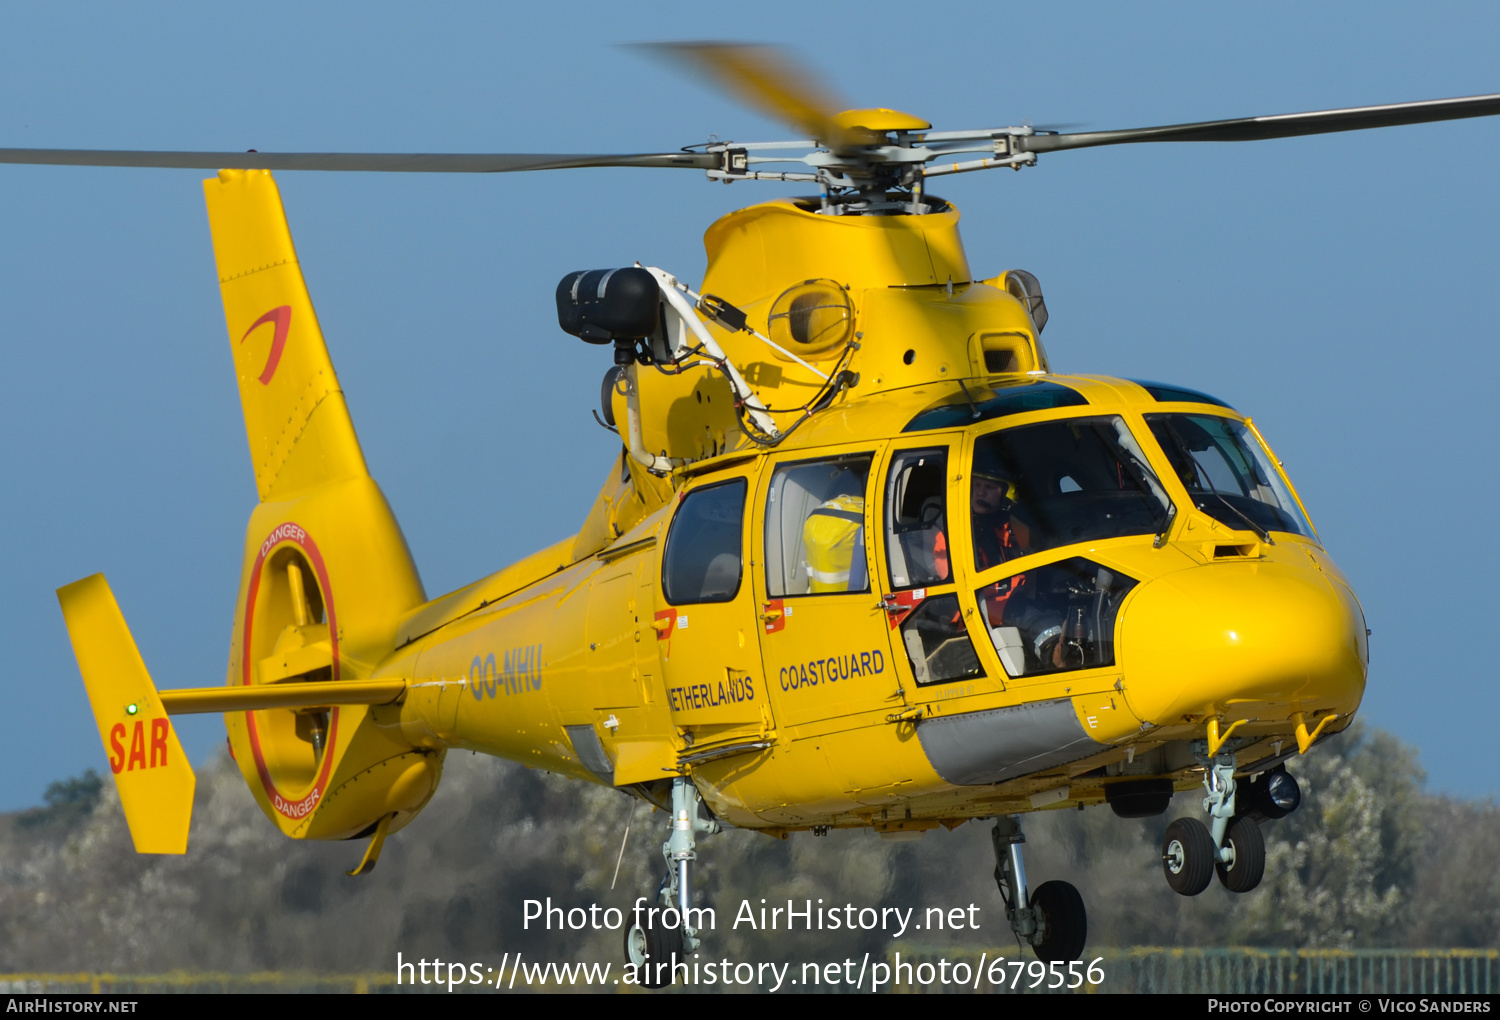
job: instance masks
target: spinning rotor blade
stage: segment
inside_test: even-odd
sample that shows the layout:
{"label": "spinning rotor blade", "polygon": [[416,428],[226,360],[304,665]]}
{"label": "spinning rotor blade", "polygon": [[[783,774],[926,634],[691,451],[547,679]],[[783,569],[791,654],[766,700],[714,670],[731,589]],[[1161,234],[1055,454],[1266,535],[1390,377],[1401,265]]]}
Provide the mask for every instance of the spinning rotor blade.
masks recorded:
{"label": "spinning rotor blade", "polygon": [[1018,139],[1018,149],[1040,153],[1106,145],[1146,142],[1228,142],[1261,140],[1495,115],[1500,113],[1500,94],[1449,99],[1192,123],[1133,129],[1024,137]]}
{"label": "spinning rotor blade", "polygon": [[596,155],[538,154],[468,154],[204,152],[170,151],[37,149],[0,148],[0,163],[58,165],[198,169],[204,170],[233,169],[394,172],[495,173],[594,167],[677,167],[707,170],[721,165],[718,156],[690,152]]}
{"label": "spinning rotor blade", "polygon": [[837,151],[868,140],[848,130],[836,122],[839,105],[810,74],[775,47],[720,42],[647,43],[641,47],[666,61],[686,68],[751,107],[790,126]]}

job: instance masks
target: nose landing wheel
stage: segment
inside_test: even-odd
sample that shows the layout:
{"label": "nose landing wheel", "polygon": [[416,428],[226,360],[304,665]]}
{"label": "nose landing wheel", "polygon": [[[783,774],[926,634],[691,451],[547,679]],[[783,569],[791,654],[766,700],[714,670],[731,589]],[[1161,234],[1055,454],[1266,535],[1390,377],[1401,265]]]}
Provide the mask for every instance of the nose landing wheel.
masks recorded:
{"label": "nose landing wheel", "polygon": [[1207,888],[1214,875],[1217,853],[1217,849],[1207,827],[1195,818],[1178,818],[1169,825],[1163,840],[1162,864],[1166,880],[1173,891],[1185,896],[1196,896]]}
{"label": "nose landing wheel", "polygon": [[1216,869],[1220,881],[1230,892],[1245,893],[1257,887],[1263,878],[1266,860],[1264,840],[1258,824],[1249,816],[1239,815],[1231,822],[1225,834],[1224,843]]}
{"label": "nose landing wheel", "polygon": [[[1234,893],[1246,893],[1256,888],[1263,879],[1266,861],[1264,840],[1253,814],[1238,814],[1236,808],[1235,756],[1229,752],[1206,761],[1204,783],[1208,793],[1202,805],[1212,820],[1212,831],[1195,818],[1179,818],[1169,825],[1163,840],[1162,859],[1164,873],[1170,887],[1181,895],[1194,896],[1206,889],[1216,872],[1225,888]],[[1285,798],[1291,805],[1282,814],[1296,807],[1289,792]],[[1296,783],[1287,776],[1287,782],[1294,791]]]}

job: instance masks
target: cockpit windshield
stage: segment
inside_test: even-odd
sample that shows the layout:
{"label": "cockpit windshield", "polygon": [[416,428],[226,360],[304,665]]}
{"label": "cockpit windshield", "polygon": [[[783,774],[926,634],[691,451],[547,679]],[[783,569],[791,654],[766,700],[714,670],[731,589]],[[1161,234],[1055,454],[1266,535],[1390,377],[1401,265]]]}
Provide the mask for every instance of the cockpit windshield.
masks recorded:
{"label": "cockpit windshield", "polygon": [[1058,546],[1119,536],[1160,534],[1168,527],[1174,507],[1124,420],[1116,415],[1068,419],[1007,429],[978,438],[971,473],[971,521],[976,570],[985,570],[1005,561]]}
{"label": "cockpit windshield", "polygon": [[1147,422],[1198,509],[1231,528],[1256,531],[1280,531],[1312,537],[1310,525],[1258,439],[1245,424],[1233,419],[1201,414],[1146,414]]}

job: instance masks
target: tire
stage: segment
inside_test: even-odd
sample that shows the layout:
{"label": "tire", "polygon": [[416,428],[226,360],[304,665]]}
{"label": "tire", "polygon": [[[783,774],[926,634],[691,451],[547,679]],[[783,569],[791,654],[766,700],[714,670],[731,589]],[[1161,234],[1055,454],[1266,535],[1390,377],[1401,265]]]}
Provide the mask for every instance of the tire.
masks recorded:
{"label": "tire", "polygon": [[1214,876],[1217,853],[1213,840],[1207,828],[1195,818],[1178,818],[1168,826],[1163,840],[1162,859],[1164,873],[1169,886],[1176,892],[1185,896],[1196,896],[1207,888]]}
{"label": "tire", "polygon": [[657,916],[649,917],[646,926],[631,924],[625,928],[624,949],[626,963],[635,965],[641,987],[656,989],[670,985],[674,979],[672,970],[657,971],[656,964],[665,964],[669,969],[674,960],[683,960],[683,942],[681,928],[667,928],[661,924],[658,910]]}
{"label": "tire", "polygon": [[1060,961],[1069,962],[1082,959],[1087,936],[1086,910],[1081,896],[1073,885],[1062,881],[1049,881],[1036,888],[1031,895],[1030,905],[1036,916],[1039,930],[1032,943],[1038,959],[1044,962]]}
{"label": "tire", "polygon": [[1225,844],[1233,850],[1232,864],[1217,863],[1216,868],[1219,880],[1229,891],[1240,894],[1249,892],[1257,887],[1263,878],[1266,860],[1263,836],[1255,820],[1242,814],[1232,820],[1225,834]]}

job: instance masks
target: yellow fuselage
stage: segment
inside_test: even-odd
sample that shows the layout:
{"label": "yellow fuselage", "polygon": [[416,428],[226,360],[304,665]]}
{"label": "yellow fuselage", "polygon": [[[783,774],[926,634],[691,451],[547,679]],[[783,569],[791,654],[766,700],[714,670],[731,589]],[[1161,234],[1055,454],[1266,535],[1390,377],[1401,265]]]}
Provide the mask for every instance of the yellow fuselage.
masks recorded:
{"label": "yellow fuselage", "polygon": [[[1290,483],[1242,414],[1187,391],[1154,392],[1127,380],[1051,374],[1030,313],[999,284],[974,280],[949,209],[922,216],[836,217],[783,201],[732,213],[707,232],[710,268],[702,290],[732,301],[763,332],[777,296],[808,279],[833,280],[853,304],[853,385],[776,447],[752,446],[738,428],[729,386],[708,366],[671,376],[633,365],[646,449],[691,462],[667,478],[653,477],[623,452],[579,534],[460,591],[413,607],[414,576],[382,568],[400,539],[373,483],[339,502],[263,502],[251,522],[229,683],[300,678],[301,664],[332,663],[331,680],[393,677],[409,682],[400,704],[334,708],[320,749],[304,716],[275,709],[228,716],[233,750],[261,804],[289,835],[349,837],[392,810],[401,825],[432,795],[445,749],[466,748],[660,799],[660,781],[689,772],[717,816],[737,826],[782,831],[828,825],[917,830],[998,813],[1103,801],[1109,782],[1163,776],[1186,786],[1202,766],[1192,742],[1228,738],[1243,767],[1292,754],[1318,732],[1342,730],[1360,703],[1366,675],[1365,622],[1351,589],[1308,527],[1283,531],[1240,520],[1188,486],[1183,465],[1157,442],[1148,415],[1228,422],[1264,453],[1268,487],[1291,493]],[[1082,540],[1012,546],[1002,562],[984,562],[972,475],[1003,432],[1071,421],[1076,432],[1127,429],[1173,510],[1163,529],[1081,527]],[[861,493],[843,489],[845,580],[828,587],[821,562],[785,563],[802,532],[782,528],[788,480],[825,466],[860,477]],[[675,596],[663,553],[675,540],[686,557],[695,538],[673,536],[678,516],[711,488],[741,500],[738,525],[717,522],[719,541],[737,526],[739,561],[710,565],[725,580],[705,598]],[[823,381],[751,336],[712,327],[724,350],[785,428]],[[1092,590],[1056,588],[1059,633],[1004,624],[995,605],[1006,586],[1036,598],[1061,567],[1081,563],[1120,593],[1084,647],[1082,609]],[[943,541],[918,547],[899,526],[895,478],[925,457],[941,468],[929,497]],[[312,576],[322,629],[276,601],[288,555]],[[364,529],[369,555],[347,555],[324,572],[315,544]],[[912,550],[946,564],[921,588],[900,572]],[[805,354],[826,369],[849,351],[841,345]],[[1072,479],[1047,482],[1060,500]],[[926,603],[930,627],[911,624]]]}

